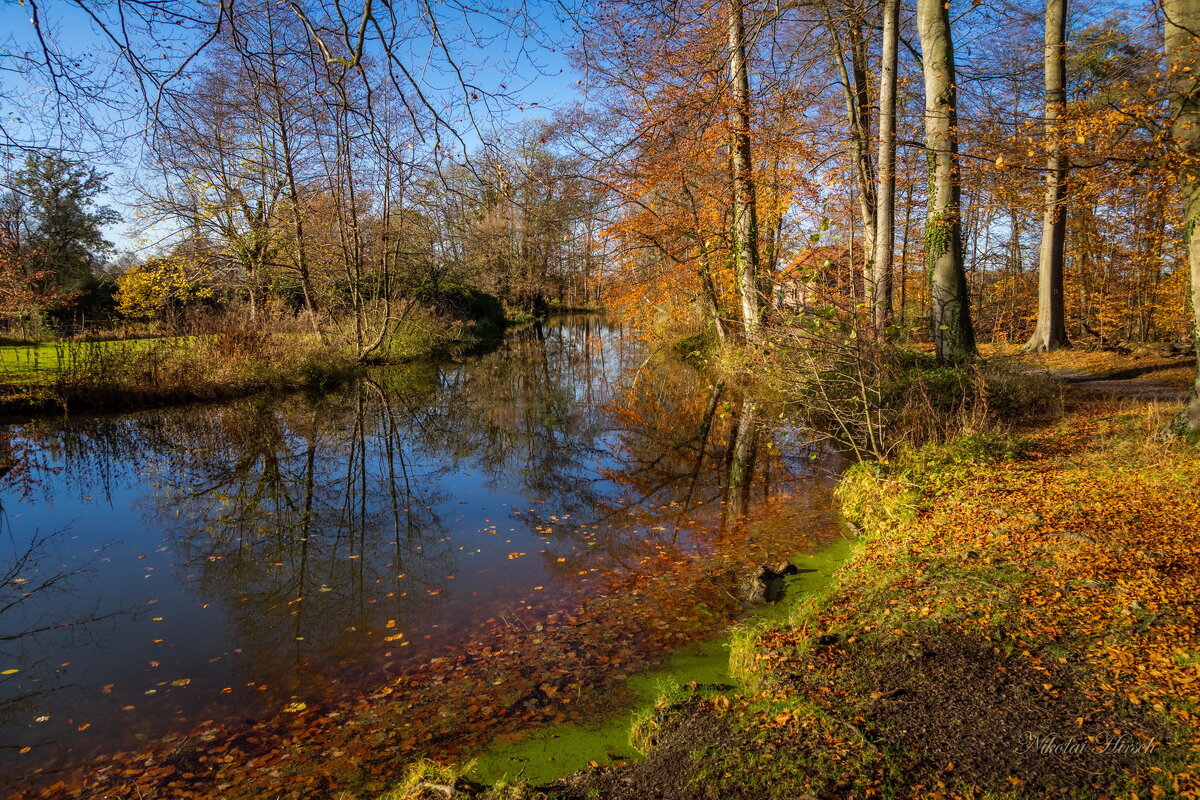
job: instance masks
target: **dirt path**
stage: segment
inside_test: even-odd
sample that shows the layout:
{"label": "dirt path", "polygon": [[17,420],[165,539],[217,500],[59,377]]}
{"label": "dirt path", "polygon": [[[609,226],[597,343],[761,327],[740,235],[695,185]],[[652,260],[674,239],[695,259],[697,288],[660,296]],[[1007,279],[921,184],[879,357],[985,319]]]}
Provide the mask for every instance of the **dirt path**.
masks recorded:
{"label": "dirt path", "polygon": [[1186,385],[1180,386],[1179,374],[1183,369],[1195,367],[1196,359],[1173,359],[1162,362],[1097,373],[1066,367],[1048,367],[1047,374],[1067,385],[1109,396],[1173,402],[1183,402],[1188,398],[1189,391]]}

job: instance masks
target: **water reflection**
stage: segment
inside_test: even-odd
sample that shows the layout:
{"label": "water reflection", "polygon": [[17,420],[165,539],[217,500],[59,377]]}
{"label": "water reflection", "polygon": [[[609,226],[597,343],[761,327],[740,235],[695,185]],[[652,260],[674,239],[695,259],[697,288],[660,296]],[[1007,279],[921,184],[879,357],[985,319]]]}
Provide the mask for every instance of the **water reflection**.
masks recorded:
{"label": "water reflection", "polygon": [[[777,434],[762,429],[756,404],[678,364],[637,372],[638,349],[617,331],[585,317],[513,334],[502,349],[469,364],[382,370],[353,386],[322,396],[259,397],[237,403],[17,426],[5,432],[12,471],[2,478],[14,547],[30,546],[46,530],[62,529],[68,558],[95,560],[66,590],[0,608],[0,669],[17,668],[0,686],[11,713],[0,721],[0,772],[14,776],[153,741],[174,731],[335,703],[392,678],[470,655],[499,630],[541,628],[600,592],[614,592],[687,552],[710,552],[715,564],[759,558],[748,529],[748,510],[802,489],[817,498],[807,459],[780,457]],[[63,625],[101,616],[112,626],[89,642],[62,636],[28,646],[18,634],[46,618]],[[534,681],[494,715],[549,706],[555,685]],[[603,655],[604,647],[630,649],[631,633],[580,637],[578,646],[599,651],[600,664],[638,661]],[[33,573],[29,565],[16,562],[8,585]],[[786,554],[797,546],[794,538],[774,544]],[[521,686],[512,673],[495,680]]]}

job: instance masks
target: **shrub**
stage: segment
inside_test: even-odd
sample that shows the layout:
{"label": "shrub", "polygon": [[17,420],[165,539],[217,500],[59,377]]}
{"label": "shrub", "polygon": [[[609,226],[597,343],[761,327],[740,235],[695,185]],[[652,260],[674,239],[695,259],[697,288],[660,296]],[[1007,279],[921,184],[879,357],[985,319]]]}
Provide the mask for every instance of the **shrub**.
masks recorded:
{"label": "shrub", "polygon": [[952,366],[939,365],[932,357],[860,335],[856,329],[833,316],[806,315],[792,327],[777,333],[769,344],[773,356],[762,372],[785,399],[795,419],[810,430],[837,443],[859,460],[887,460],[901,448],[950,441],[961,436],[1046,417],[1062,410],[1062,388],[1048,377],[1027,373],[1012,373],[981,363]]}
{"label": "shrub", "polygon": [[464,283],[445,283],[436,285],[428,284],[417,288],[414,293],[415,300],[435,313],[460,321],[502,329],[506,318],[500,300],[472,285]]}

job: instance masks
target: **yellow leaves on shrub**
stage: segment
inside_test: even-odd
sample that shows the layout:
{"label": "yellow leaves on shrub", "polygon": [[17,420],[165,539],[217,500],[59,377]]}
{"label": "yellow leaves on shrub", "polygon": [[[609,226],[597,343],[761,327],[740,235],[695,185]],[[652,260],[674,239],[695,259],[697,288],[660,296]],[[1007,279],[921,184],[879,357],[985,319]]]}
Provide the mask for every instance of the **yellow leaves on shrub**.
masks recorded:
{"label": "yellow leaves on shrub", "polygon": [[182,256],[152,259],[142,266],[132,268],[117,279],[118,290],[117,297],[119,314],[129,318],[140,319],[152,319],[173,304],[185,304],[207,299],[214,295],[213,276],[209,268],[198,260]]}

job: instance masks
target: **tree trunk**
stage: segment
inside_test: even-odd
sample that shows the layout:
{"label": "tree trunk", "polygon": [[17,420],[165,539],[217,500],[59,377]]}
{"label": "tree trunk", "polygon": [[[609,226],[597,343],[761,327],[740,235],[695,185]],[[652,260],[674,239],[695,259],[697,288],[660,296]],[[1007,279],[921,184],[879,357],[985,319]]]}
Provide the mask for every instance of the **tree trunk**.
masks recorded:
{"label": "tree trunk", "polygon": [[[1200,353],[1200,226],[1196,225],[1200,217],[1200,92],[1197,85],[1197,75],[1200,69],[1200,0],[1162,0],[1165,19],[1165,45],[1166,49],[1173,143],[1178,155],[1178,176],[1184,203],[1184,227],[1190,271],[1193,338]],[[1198,373],[1185,416],[1187,427],[1193,433],[1200,431],[1200,375]]]}
{"label": "tree trunk", "polygon": [[[877,229],[877,206],[875,166],[871,158],[871,101],[868,80],[868,59],[867,42],[861,13],[856,8],[850,15],[849,35],[854,117],[852,122],[857,128],[857,146],[851,146],[855,152],[855,169],[859,190],[859,209],[863,225],[862,240],[863,259],[858,273],[860,284],[863,274],[871,269],[874,260],[875,240]],[[865,293],[859,285],[859,297],[865,301]]]}
{"label": "tree trunk", "polygon": [[877,338],[882,341],[892,317],[893,268],[895,227],[896,82],[897,58],[897,37],[899,0],[882,0],[883,25],[880,73],[879,116],[879,137],[877,157],[876,224],[872,278],[873,324]]}
{"label": "tree trunk", "polygon": [[710,316],[719,342],[724,343],[726,339],[720,308],[720,304],[711,269],[710,252],[707,241],[702,238],[700,244],[699,270],[701,279],[705,307]]}
{"label": "tree trunk", "polygon": [[[862,239],[863,263],[872,265],[877,222],[874,166],[871,161],[870,140],[869,94],[866,84],[866,48],[861,19],[853,13],[849,21],[850,57],[851,69],[846,69],[846,54],[836,27],[831,6],[827,1],[823,6],[828,30],[832,38],[835,59],[842,87],[848,127],[850,136],[849,145],[852,204],[856,198],[863,229]],[[851,294],[855,292],[854,270],[852,262],[847,290]],[[850,249],[853,254],[853,240]]]}
{"label": "tree trunk", "polygon": [[742,0],[729,0],[728,17],[728,44],[730,60],[730,78],[733,90],[734,110],[734,131],[731,152],[731,164],[733,176],[733,257],[741,301],[744,336],[749,342],[759,338],[761,322],[761,299],[759,295],[757,230],[755,185],[753,180],[750,135],[750,100]]}
{"label": "tree trunk", "polygon": [[967,286],[962,257],[955,72],[948,4],[942,0],[917,0],[917,19],[922,52],[926,97],[926,153],[929,175],[929,200],[925,239],[926,256],[931,279],[931,328],[939,363],[955,363],[972,359],[976,354]]}
{"label": "tree trunk", "polygon": [[1065,105],[1065,40],[1066,0],[1046,0],[1044,60],[1045,78],[1045,133],[1048,143],[1046,186],[1042,235],[1039,258],[1039,281],[1037,321],[1033,335],[1024,348],[1025,352],[1043,352],[1070,346],[1065,325],[1064,294],[1064,252],[1066,228],[1066,207],[1064,202],[1067,165],[1059,139],[1059,120]]}
{"label": "tree trunk", "polygon": [[710,247],[700,219],[699,206],[689,185],[684,180],[681,184],[681,191],[687,199],[692,213],[694,232],[698,246],[698,268],[703,300],[702,304],[711,318],[718,341],[724,343],[726,339],[719,299],[712,273]]}

